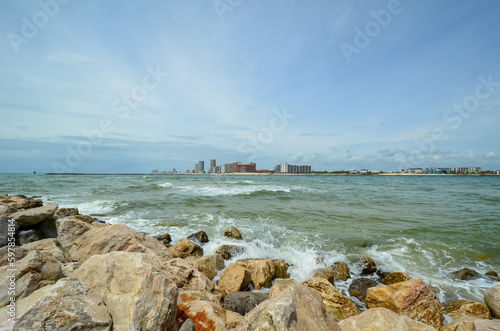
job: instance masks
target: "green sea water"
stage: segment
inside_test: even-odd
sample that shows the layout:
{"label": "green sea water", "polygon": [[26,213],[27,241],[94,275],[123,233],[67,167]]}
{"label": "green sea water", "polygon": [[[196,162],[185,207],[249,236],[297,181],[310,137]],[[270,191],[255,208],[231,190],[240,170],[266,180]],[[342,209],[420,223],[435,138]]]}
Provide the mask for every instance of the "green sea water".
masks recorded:
{"label": "green sea water", "polygon": [[[378,267],[386,271],[404,271],[414,278],[422,278],[442,301],[453,299],[467,299],[482,302],[483,290],[499,283],[486,278],[467,281],[454,280],[450,273],[468,267],[482,274],[491,270],[500,271],[500,177],[414,176],[361,176],[193,175],[156,176],[148,175],[53,176],[40,174],[19,175],[0,175],[0,193],[40,196],[45,203],[51,202],[63,207],[78,207],[81,214],[90,214],[111,224],[121,223],[152,235],[170,233],[174,242],[198,230],[206,231],[211,241],[203,247],[206,254],[212,254],[222,244],[235,244],[234,240],[223,237],[224,231],[231,226],[237,227],[242,234],[246,252],[238,258],[253,257],[283,258],[290,264],[291,277],[299,281],[307,279],[316,268],[342,261],[349,265],[354,278],[359,276],[360,269],[353,262],[356,258],[366,256],[373,258]],[[351,281],[335,283],[345,294]]]}

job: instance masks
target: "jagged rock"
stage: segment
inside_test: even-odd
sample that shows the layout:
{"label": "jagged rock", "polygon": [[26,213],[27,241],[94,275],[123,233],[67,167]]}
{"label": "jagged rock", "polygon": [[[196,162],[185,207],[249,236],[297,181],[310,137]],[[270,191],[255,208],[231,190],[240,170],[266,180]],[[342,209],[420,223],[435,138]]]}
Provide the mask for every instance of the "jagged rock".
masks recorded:
{"label": "jagged rock", "polygon": [[381,280],[381,283],[385,285],[389,285],[400,282],[406,281],[411,279],[411,277],[405,273],[401,272],[395,272],[391,273]]}
{"label": "jagged rock", "polygon": [[210,255],[202,257],[187,257],[186,260],[203,274],[209,279],[213,280],[216,275],[218,270],[222,270],[224,267],[224,260],[220,254],[213,254],[215,255]]}
{"label": "jagged rock", "polygon": [[244,259],[242,260],[238,260],[236,264],[250,271],[251,275],[251,282],[255,289],[268,288],[271,286],[271,282],[276,278],[287,278],[290,276],[287,272],[288,265],[282,260],[256,259]]}
{"label": "jagged rock", "polygon": [[9,243],[11,236],[9,233],[13,233],[11,232],[17,233],[19,227],[18,223],[14,220],[10,219],[10,221],[8,217],[0,217],[0,247],[4,247],[5,246]]}
{"label": "jagged rock", "polygon": [[67,263],[72,261],[71,257],[69,253],[62,245],[57,239],[50,238],[44,239],[36,242],[30,243],[20,247],[28,252],[32,251],[36,251],[47,254],[55,258],[58,262],[62,264]]}
{"label": "jagged rock", "polygon": [[495,277],[499,277],[498,273],[495,271],[489,271],[484,274],[486,275]]}
{"label": "jagged rock", "polygon": [[12,262],[14,266],[15,261],[19,261],[20,260],[26,256],[28,252],[29,251],[19,246],[15,246],[14,251],[11,248],[10,253],[8,247],[9,246],[5,246],[1,248],[0,249],[0,267],[10,265],[8,264]]}
{"label": "jagged rock", "polygon": [[349,295],[357,298],[361,301],[364,302],[366,301],[366,297],[367,291],[369,288],[377,286],[377,284],[374,280],[366,278],[358,278],[353,280],[348,289]]}
{"label": "jagged rock", "polygon": [[224,309],[238,313],[243,316],[244,316],[252,310],[258,305],[269,298],[269,293],[253,292],[248,292],[234,291],[227,294],[224,299]]}
{"label": "jagged rock", "polygon": [[49,218],[41,222],[36,225],[36,229],[40,231],[42,234],[44,239],[45,238],[57,238],[58,236],[56,222],[56,220],[52,218]]}
{"label": "jagged rock", "polygon": [[38,230],[30,229],[31,230],[18,231],[17,236],[18,242],[20,246],[36,241],[40,240],[43,238],[43,234],[39,231]]}
{"label": "jagged rock", "polygon": [[225,231],[224,236],[231,238],[238,239],[236,240],[241,240],[242,238],[242,236],[239,230],[234,227],[230,227],[229,229]]}
{"label": "jagged rock", "polygon": [[210,301],[201,300],[196,297],[192,297],[187,293],[183,292],[179,296],[177,303],[178,310],[176,319],[179,326],[188,320],[192,320],[195,330],[226,330],[233,329],[241,325],[243,321],[243,316],[233,312],[226,310],[219,305]]}
{"label": "jagged rock", "polygon": [[93,226],[76,218],[74,217],[69,217],[58,219],[56,222],[58,236],[57,238],[64,248],[69,251],[74,246],[74,242],[86,232],[93,228]]}
{"label": "jagged rock", "polygon": [[52,218],[54,214],[58,207],[57,205],[53,204],[48,204],[48,205],[40,207],[19,211],[15,213],[10,215],[10,217],[17,221],[20,226],[31,226],[39,223],[49,218]]}
{"label": "jagged rock", "polygon": [[386,308],[373,308],[365,311],[359,315],[342,320],[338,324],[343,331],[437,331],[437,329],[433,327],[417,321],[413,320],[407,316],[398,314]]}
{"label": "jagged rock", "polygon": [[178,289],[163,271],[159,260],[154,255],[119,251],[99,255],[95,255],[89,258],[70,276],[80,280],[102,296],[104,302],[108,308],[113,320],[113,329],[118,330],[168,330],[173,329],[176,315]]}
{"label": "jagged rock", "polygon": [[313,270],[313,274],[312,277],[321,278],[325,279],[333,285],[334,285],[334,283],[335,273],[333,268],[329,266],[330,267],[320,268]]}
{"label": "jagged rock", "polygon": [[0,217],[7,217],[12,214],[16,212],[17,210],[15,207],[3,204],[0,203]]}
{"label": "jagged rock", "polygon": [[485,303],[491,311],[495,317],[500,319],[500,285],[497,285],[486,290],[484,294],[484,299]]}
{"label": "jagged rock", "polygon": [[[77,280],[73,279],[64,278],[59,280],[56,284],[48,286],[35,292],[27,298],[22,299],[17,302],[17,322],[12,330],[111,330],[112,322],[108,309],[104,303],[101,296],[86,285]],[[4,330],[6,323],[0,318],[0,329]]]}
{"label": "jagged rock", "polygon": [[374,260],[368,257],[363,257],[356,260],[355,263],[361,265],[362,270],[361,271],[361,275],[370,275],[376,272],[377,268],[375,263]]}
{"label": "jagged rock", "polygon": [[170,234],[167,234],[169,233],[157,236],[154,237],[157,239],[161,242],[166,246],[169,247],[169,246],[172,241]]}
{"label": "jagged rock", "polygon": [[479,273],[478,273],[474,270],[468,268],[464,268],[454,273],[454,278],[458,280],[469,280],[474,279],[479,277]]}
{"label": "jagged rock", "polygon": [[71,263],[66,263],[62,264],[62,272],[65,278],[66,277],[70,277],[73,272],[81,266],[81,263],[77,262],[69,262]]}
{"label": "jagged rock", "polygon": [[187,239],[182,239],[174,245],[168,248],[174,258],[185,258],[189,256],[203,256],[203,249],[199,246]]}
{"label": "jagged rock", "polygon": [[187,319],[182,325],[179,331],[195,331],[194,323],[193,323],[191,319]]}
{"label": "jagged rock", "polygon": [[405,315],[413,319],[432,326],[436,328],[440,327],[444,319],[442,312],[440,303],[434,293],[430,291],[424,282],[420,279],[413,279],[406,281],[393,284],[374,287],[369,288],[367,292],[366,303],[368,308],[382,307],[387,308],[397,313]]}
{"label": "jagged rock", "polygon": [[26,209],[38,207],[43,206],[43,201],[30,198],[28,198],[23,195],[9,196],[7,194],[4,196],[0,197],[0,204],[2,204],[6,205],[10,208],[17,209]]}
{"label": "jagged rock", "polygon": [[443,331],[500,331],[500,322],[493,320],[487,320],[474,317],[470,316],[462,316],[448,324],[443,326],[438,330]]}
{"label": "jagged rock", "polygon": [[241,254],[246,250],[243,246],[227,245],[223,245],[219,247],[215,253],[215,254],[219,254],[224,258],[222,259],[228,260]]}
{"label": "jagged rock", "polygon": [[226,293],[234,291],[241,291],[246,289],[249,284],[251,280],[251,274],[249,270],[245,268],[234,263],[231,263],[227,268],[222,271],[218,284],[220,289]]}
{"label": "jagged rock", "polygon": [[54,217],[54,219],[64,218],[65,217],[79,215],[79,213],[78,208],[74,207],[76,208],[60,208],[56,210],[53,217]]}
{"label": "jagged rock", "polygon": [[74,218],[87,223],[94,223],[95,221],[95,220],[92,216],[84,215],[75,215]]}
{"label": "jagged rock", "polygon": [[332,316],[337,320],[341,320],[349,317],[357,315],[360,313],[358,309],[354,303],[349,299],[342,295],[340,291],[327,280],[323,278],[312,277],[304,282],[303,284],[309,287],[321,292],[324,305],[328,314]]}
{"label": "jagged rock", "polygon": [[263,302],[246,315],[241,330],[264,330],[268,331],[279,330],[295,331],[310,330],[321,330],[342,331],[332,317],[328,315],[322,301],[320,292],[312,289],[293,280],[276,280],[271,290],[270,299]]}
{"label": "jagged rock", "polygon": [[381,279],[383,279],[391,274],[391,272],[384,271],[380,269],[377,269],[376,274]]}
{"label": "jagged rock", "polygon": [[201,244],[203,244],[209,242],[208,236],[207,236],[206,232],[202,231],[198,231],[198,232],[192,234],[187,237],[187,239],[192,240],[194,240]]}
{"label": "jagged rock", "polygon": [[347,265],[343,262],[337,262],[332,266],[334,274],[334,279],[345,281],[349,278],[350,278],[350,271]]}
{"label": "jagged rock", "polygon": [[491,319],[492,315],[488,307],[480,303],[471,301],[463,300],[459,300],[453,302],[442,309],[442,312],[448,315],[455,320],[462,316],[470,316],[485,319]]}

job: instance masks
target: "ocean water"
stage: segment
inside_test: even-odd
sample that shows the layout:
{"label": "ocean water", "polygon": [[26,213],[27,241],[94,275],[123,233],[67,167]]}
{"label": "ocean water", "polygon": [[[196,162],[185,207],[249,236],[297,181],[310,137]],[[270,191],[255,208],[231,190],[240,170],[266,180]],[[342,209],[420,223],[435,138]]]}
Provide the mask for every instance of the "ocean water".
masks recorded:
{"label": "ocean water", "polygon": [[[455,281],[450,273],[468,267],[482,274],[491,270],[500,271],[500,177],[410,176],[333,176],[207,175],[114,175],[92,176],[13,175],[3,174],[0,178],[0,193],[40,196],[44,203],[52,202],[62,207],[78,207],[81,214],[90,214],[111,224],[122,223],[136,230],[153,235],[170,233],[174,242],[200,230],[206,231],[210,240],[203,248],[206,254],[213,254],[221,244],[238,244],[246,247],[246,253],[234,259],[250,257],[280,258],[289,262],[291,278],[302,281],[310,277],[314,269],[342,261],[349,265],[354,278],[359,277],[360,270],[352,263],[356,258],[367,256],[374,259],[378,267],[386,271],[400,271],[408,273],[411,277],[423,279],[442,301],[464,299],[482,302],[484,290],[499,283],[485,278],[469,281]],[[223,232],[231,226],[237,227],[244,237],[241,242],[224,237]],[[352,279],[335,284],[345,295]]]}

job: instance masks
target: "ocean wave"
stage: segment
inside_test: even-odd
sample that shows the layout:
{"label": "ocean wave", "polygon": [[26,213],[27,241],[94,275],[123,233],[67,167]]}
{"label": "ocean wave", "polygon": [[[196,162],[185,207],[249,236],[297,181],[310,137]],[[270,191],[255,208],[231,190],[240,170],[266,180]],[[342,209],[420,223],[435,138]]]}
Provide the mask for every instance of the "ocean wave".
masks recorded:
{"label": "ocean wave", "polygon": [[111,213],[118,207],[116,201],[100,200],[94,200],[94,201],[75,204],[74,206],[78,208],[80,214],[106,214]]}

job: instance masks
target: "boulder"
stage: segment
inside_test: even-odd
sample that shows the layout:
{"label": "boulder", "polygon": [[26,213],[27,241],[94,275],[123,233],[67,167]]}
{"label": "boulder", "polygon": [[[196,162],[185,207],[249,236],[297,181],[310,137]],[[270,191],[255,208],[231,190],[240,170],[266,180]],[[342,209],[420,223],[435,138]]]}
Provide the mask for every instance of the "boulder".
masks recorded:
{"label": "boulder", "polygon": [[359,311],[355,304],[349,299],[342,295],[340,291],[327,280],[323,278],[314,277],[305,281],[303,284],[320,292],[321,292],[322,296],[323,303],[326,309],[327,313],[334,317],[337,320],[341,320],[352,316],[359,315]]}
{"label": "boulder", "polygon": [[470,316],[461,316],[455,320],[450,323],[443,326],[438,330],[443,331],[500,331],[500,323],[496,320],[487,320],[474,317]]}
{"label": "boulder", "polygon": [[224,309],[238,313],[243,316],[244,316],[252,310],[258,305],[269,298],[269,293],[253,292],[248,292],[234,291],[227,294],[224,299]]}
{"label": "boulder", "polygon": [[58,236],[56,222],[56,220],[52,218],[49,218],[37,224],[36,229],[40,231],[42,234],[44,239],[45,238],[57,238]]}
{"label": "boulder", "polygon": [[65,278],[66,277],[70,277],[73,272],[81,266],[81,263],[77,262],[71,262],[67,263],[64,263],[61,268],[62,268],[62,272]]}
{"label": "boulder", "polygon": [[246,250],[243,246],[227,245],[223,245],[219,247],[215,253],[215,254],[219,254],[224,258],[222,259],[228,260],[241,254]]}
{"label": "boulder", "polygon": [[43,234],[39,231],[37,230],[31,229],[29,230],[19,231],[16,236],[17,236],[17,240],[20,246],[36,241],[40,240],[43,238]]}
{"label": "boulder", "polygon": [[8,234],[14,232],[14,234],[18,232],[19,227],[18,223],[14,220],[7,217],[0,217],[0,247],[2,247],[6,246],[9,242],[9,237],[10,239],[12,235]]}
{"label": "boulder", "polygon": [[439,301],[433,292],[431,292],[424,282],[420,279],[413,279],[406,281],[393,284],[368,288],[366,299],[366,304],[368,308],[373,308],[380,307],[387,308],[397,313],[408,316],[413,319],[437,328],[441,327],[444,318],[441,310],[441,306]]}
{"label": "boulder", "polygon": [[381,279],[383,279],[391,274],[391,272],[389,272],[379,269],[377,269],[376,274]]}
{"label": "boulder", "polygon": [[376,265],[374,261],[374,260],[369,257],[363,257],[358,259],[353,263],[360,265],[361,267],[361,275],[371,275],[375,273],[377,269]]}
{"label": "boulder", "polygon": [[[64,278],[59,280],[56,284],[48,286],[17,302],[17,322],[13,330],[111,330],[112,322],[108,309],[104,303],[101,296],[86,285],[77,280],[73,279]],[[6,325],[0,321],[0,328]]]}
{"label": "boulder", "polygon": [[21,247],[17,246],[15,246],[12,250],[12,246],[10,252],[8,246],[3,246],[5,247],[0,248],[0,267],[10,265],[8,264],[13,263],[13,267],[15,262],[20,260],[27,255],[28,252],[29,251]]}
{"label": "boulder", "polygon": [[200,257],[187,257],[186,260],[203,274],[209,279],[213,280],[216,275],[218,270],[222,270],[224,267],[224,260],[220,254],[211,255]]}
{"label": "boulder", "polygon": [[345,281],[349,278],[350,278],[350,271],[347,265],[343,262],[337,262],[332,266],[334,274],[334,279]]}
{"label": "boulder", "polygon": [[492,317],[491,313],[488,307],[480,303],[466,300],[459,300],[451,303],[442,309],[442,312],[448,315],[455,320],[462,316],[470,316],[485,319],[491,319]]}
{"label": "boulder", "polygon": [[386,308],[373,308],[365,311],[359,315],[342,320],[338,324],[343,331],[437,331],[436,328],[414,320],[404,315],[400,315]]}
{"label": "boulder", "polygon": [[185,258],[189,256],[203,256],[203,249],[199,246],[187,239],[182,239],[174,245],[168,248],[174,258]]}
{"label": "boulder", "polygon": [[0,202],[0,218],[3,217],[7,217],[12,214],[16,212],[17,210],[17,209],[11,206],[5,204],[1,204]]}
{"label": "boulder", "polygon": [[381,283],[385,285],[389,285],[400,282],[406,281],[411,279],[411,277],[405,273],[401,272],[393,272],[388,275],[381,280]]}
{"label": "boulder", "polygon": [[242,239],[242,236],[239,230],[234,227],[230,227],[229,229],[225,231],[224,236],[235,239],[240,240]]}
{"label": "boulder", "polygon": [[465,269],[462,269],[453,273],[455,279],[460,280],[468,280],[475,279],[479,277],[479,273],[474,270],[467,268],[463,268]]}
{"label": "boulder", "polygon": [[166,246],[169,247],[169,246],[172,241],[170,234],[166,233],[168,234],[159,235],[154,237],[157,239],[161,242]]}
{"label": "boulder", "polygon": [[32,226],[37,224],[49,218],[52,218],[55,212],[58,208],[58,206],[54,204],[48,204],[48,205],[40,207],[23,210],[17,212],[10,215],[10,217],[17,221],[20,226]]}
{"label": "boulder", "polygon": [[79,238],[86,232],[94,227],[90,224],[80,220],[75,217],[67,217],[56,220],[56,227],[58,235],[57,239],[58,239],[65,249],[69,251],[73,248],[75,241]]}
{"label": "boulder", "polygon": [[245,268],[234,263],[231,263],[227,268],[222,271],[218,284],[220,289],[224,292],[227,293],[234,291],[241,291],[246,289],[249,284],[251,280],[251,274],[249,270]]}
{"label": "boulder", "polygon": [[271,286],[272,281],[276,278],[288,278],[289,274],[287,272],[288,265],[282,260],[256,259],[244,259],[242,260],[238,260],[236,264],[250,271],[251,277],[251,282],[255,289],[268,288]]}
{"label": "boulder", "polygon": [[[99,254],[104,254],[116,251],[134,252],[151,254],[160,259],[167,260],[172,258],[172,255],[167,248],[156,239],[150,236],[137,232],[130,228],[121,224],[109,225],[102,227],[96,227],[88,224],[91,228],[75,239],[73,243],[68,250],[73,259],[82,263],[92,256]],[[80,220],[80,225],[86,224]],[[66,219],[60,219],[59,221]]]}
{"label": "boulder", "polygon": [[271,291],[271,297],[256,307],[245,316],[244,324],[240,330],[264,330],[268,331],[277,330],[297,331],[301,330],[324,330],[341,331],[337,324],[331,316],[327,314],[326,310],[323,304],[320,292],[312,289],[293,280],[276,280]]}
{"label": "boulder", "polygon": [[179,330],[180,331],[194,331],[196,330],[194,326],[194,324],[191,319],[186,319]]}
{"label": "boulder", "polygon": [[320,268],[313,270],[313,274],[312,277],[317,278],[321,278],[325,279],[331,283],[334,286],[335,272],[333,268],[329,266],[330,267]]}
{"label": "boulder", "polygon": [[500,319],[500,285],[497,285],[486,290],[484,294],[484,299],[485,303],[491,311],[495,317]]}
{"label": "boulder", "polygon": [[79,213],[78,208],[74,207],[76,208],[60,208],[55,211],[53,218],[56,219],[63,218],[65,217],[79,215]]}
{"label": "boulder", "polygon": [[0,199],[0,204],[2,204],[6,205],[10,208],[17,209],[26,209],[38,207],[43,206],[43,202],[41,200],[37,200],[32,198],[27,198],[26,196],[22,195],[10,196],[6,195],[1,198]]}
{"label": "boulder", "polygon": [[349,295],[358,298],[361,302],[365,302],[366,301],[366,297],[367,291],[369,288],[377,286],[377,284],[374,280],[367,278],[357,278],[352,281],[348,289]]}
{"label": "boulder", "polygon": [[96,221],[92,216],[86,215],[75,215],[74,218],[87,223],[94,223]]}
{"label": "boulder", "polygon": [[207,236],[206,232],[202,231],[198,231],[198,232],[192,234],[187,237],[187,239],[194,241],[195,241],[195,243],[203,244],[209,242],[208,236]]}
{"label": "boulder", "polygon": [[71,257],[69,253],[62,245],[57,239],[49,238],[27,244],[21,247],[21,248],[26,250],[28,252],[32,251],[36,251],[47,254],[55,258],[58,262],[62,264],[67,263],[72,261]]}
{"label": "boulder", "polygon": [[485,275],[495,277],[499,277],[498,273],[497,272],[492,270],[493,271],[489,271],[485,273]]}
{"label": "boulder", "polygon": [[174,328],[177,305],[178,288],[171,282],[163,271],[159,260],[154,256],[147,254],[116,251],[100,255],[95,255],[89,258],[77,269],[70,276],[80,280],[102,296],[104,302],[108,308],[113,320],[113,329],[118,330],[169,330]]}

